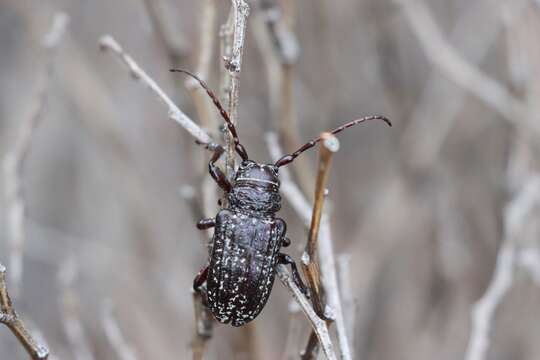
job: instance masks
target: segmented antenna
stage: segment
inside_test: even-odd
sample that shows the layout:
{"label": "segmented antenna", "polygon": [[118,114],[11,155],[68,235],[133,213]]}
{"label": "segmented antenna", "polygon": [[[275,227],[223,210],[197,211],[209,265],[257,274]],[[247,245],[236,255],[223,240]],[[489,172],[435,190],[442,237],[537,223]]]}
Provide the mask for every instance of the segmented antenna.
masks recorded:
{"label": "segmented antenna", "polygon": [[181,69],[170,69],[170,72],[176,72],[183,73],[195,79],[203,88],[207,93],[219,111],[221,115],[225,121],[230,132],[232,136],[236,151],[242,159],[244,161],[249,159],[247,152],[243,145],[240,143],[238,135],[236,129],[229,116],[229,115],[224,109],[222,105],[217,97],[204,81],[194,74],[188,71]]}
{"label": "segmented antenna", "polygon": [[[293,161],[301,154],[305,151],[313,147],[323,139],[319,137],[312,140],[305,144],[296,151],[290,154],[284,156],[277,161],[273,164],[277,167],[287,165]],[[329,132],[334,135],[348,128],[363,122],[367,121],[376,120],[380,120],[385,122],[388,126],[392,126],[390,120],[383,116],[369,116],[365,117],[351,121]]]}

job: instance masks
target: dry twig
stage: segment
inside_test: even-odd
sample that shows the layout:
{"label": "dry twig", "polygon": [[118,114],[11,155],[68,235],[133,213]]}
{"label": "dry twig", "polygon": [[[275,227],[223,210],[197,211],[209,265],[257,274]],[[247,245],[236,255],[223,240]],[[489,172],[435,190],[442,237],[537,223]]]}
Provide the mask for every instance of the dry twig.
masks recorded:
{"label": "dry twig", "polygon": [[46,53],[44,64],[38,79],[35,100],[31,107],[30,117],[21,122],[19,132],[12,147],[3,160],[4,190],[7,217],[6,226],[7,236],[10,246],[10,277],[12,296],[17,297],[20,291],[20,286],[23,270],[23,251],[25,239],[25,203],[23,193],[23,179],[24,163],[29,150],[34,131],[43,117],[48,98],[49,83],[54,71],[55,60],[58,47],[62,39],[70,17],[63,13],[57,13],[54,18],[51,28],[44,38],[42,45]]}
{"label": "dry twig", "polygon": [[[227,92],[228,100],[228,113],[233,124],[238,125],[239,79],[242,67],[242,62],[247,24],[247,20],[251,9],[245,0],[232,0],[231,12],[227,21],[222,27],[220,33],[222,40],[222,54],[224,62],[224,73],[222,73],[222,89]],[[227,130],[225,137],[227,148],[225,163],[226,165],[226,174],[229,175],[234,172],[234,164],[235,152],[231,137]]]}
{"label": "dry twig", "polygon": [[192,135],[197,141],[200,144],[206,145],[212,142],[212,138],[201,128],[196,124],[186,115],[182,112],[152,78],[142,69],[138,65],[123,49],[115,39],[109,35],[101,37],[100,44],[100,48],[104,51],[112,51],[117,57],[127,68],[133,78],[140,81],[154,92],[157,97],[168,107],[169,118],[175,121]]}
{"label": "dry twig", "polygon": [[311,306],[308,299],[302,294],[301,290],[297,287],[289,273],[283,265],[278,265],[275,269],[280,280],[283,284],[290,292],[301,308],[310,322],[314,331],[316,334],[325,355],[329,360],[337,359],[335,354],[326,323],[324,320],[320,319]]}
{"label": "dry twig", "polygon": [[324,317],[325,310],[323,296],[324,292],[320,289],[320,276],[317,258],[318,239],[321,219],[322,215],[326,189],[326,185],[330,168],[332,156],[339,148],[339,142],[336,137],[327,132],[320,135],[322,139],[320,150],[320,159],[315,191],[315,198],[308,238],[304,252],[302,256],[302,267],[309,284],[311,292],[313,304],[318,314]]}
{"label": "dry twig", "polygon": [[492,327],[492,321],[496,309],[512,285],[514,268],[516,260],[516,237],[526,222],[532,210],[540,204],[540,176],[536,175],[531,177],[521,190],[511,201],[505,210],[504,219],[504,236],[502,245],[498,255],[493,277],[485,293],[475,304],[472,311],[472,327],[466,352],[465,360],[481,360],[485,359],[490,340],[489,333]]}
{"label": "dry twig", "polygon": [[123,335],[119,325],[113,314],[113,307],[111,302],[107,300],[102,306],[102,312],[101,317],[105,333],[112,347],[115,351],[118,359],[123,360],[137,360],[138,357],[132,347],[126,341]]}
{"label": "dry twig", "polygon": [[192,350],[193,360],[202,360],[206,351],[208,341],[211,339],[213,330],[213,318],[211,314],[203,304],[201,294],[193,291],[193,298],[195,321],[195,335],[191,345]]}
{"label": "dry twig", "polygon": [[[326,292],[328,304],[331,310],[331,315],[328,306],[325,310],[326,315],[335,319],[336,326],[341,357],[345,359],[350,359],[350,352],[347,337],[337,280],[337,276],[333,251],[331,233],[328,218],[323,215],[321,219],[321,223],[319,233],[319,240],[320,266],[322,278],[322,283]],[[281,189],[285,197],[309,229],[311,222],[310,214],[312,214],[311,207],[300,190],[293,182],[287,169],[280,168]],[[272,159],[277,160],[283,155],[276,135],[272,133],[268,133],[266,139],[267,143]]]}
{"label": "dry twig", "polygon": [[78,274],[78,267],[74,258],[68,258],[61,266],[58,272],[58,281],[61,289],[62,303],[62,324],[73,354],[75,360],[94,360],[95,358],[91,349],[91,346],[87,338],[80,316],[80,299],[73,286]]}
{"label": "dry twig", "polygon": [[38,344],[29,332],[13,307],[7,288],[6,279],[6,268],[0,263],[0,322],[6,325],[18,339],[32,359],[47,359],[50,351],[44,345]]}
{"label": "dry twig", "polygon": [[468,62],[445,40],[443,35],[432,15],[422,0],[394,0],[401,6],[414,33],[418,38],[428,58],[451,80],[470,92],[497,112],[512,125],[518,126],[522,124],[536,133],[540,133],[540,127],[529,119],[529,113],[525,104],[510,93],[507,88]]}

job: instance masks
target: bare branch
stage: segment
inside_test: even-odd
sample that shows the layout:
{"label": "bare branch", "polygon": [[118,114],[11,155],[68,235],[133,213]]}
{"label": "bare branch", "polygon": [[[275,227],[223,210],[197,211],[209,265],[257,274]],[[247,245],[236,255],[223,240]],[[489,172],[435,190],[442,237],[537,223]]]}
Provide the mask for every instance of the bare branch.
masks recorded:
{"label": "bare branch", "polygon": [[[341,355],[342,359],[350,359],[350,352],[347,337],[337,280],[330,227],[327,216],[322,216],[319,234],[319,239],[320,267],[322,278],[322,283],[327,295],[328,306],[325,310],[325,315],[329,317],[335,317],[336,326]],[[300,190],[292,181],[287,169],[280,168],[281,185],[281,189],[285,197],[293,207],[297,214],[304,222],[305,226],[309,228],[311,224],[310,214],[312,213],[311,208],[308,202],[303,196]],[[268,133],[266,139],[267,143],[272,159],[277,160],[283,155],[276,135],[272,133]]]}
{"label": "bare branch", "polygon": [[158,38],[167,52],[171,65],[175,67],[182,59],[188,55],[190,48],[187,40],[185,36],[179,29],[173,26],[175,18],[168,18],[168,12],[163,8],[164,2],[160,0],[144,0],[146,9]]}
{"label": "bare branch", "polygon": [[283,265],[278,265],[275,269],[280,280],[283,284],[290,292],[293,297],[297,302],[308,319],[313,329],[316,334],[320,344],[327,359],[332,360],[337,359],[333,347],[329,334],[327,325],[325,321],[319,318],[313,309],[307,298],[302,294],[301,290],[297,287],[289,273]]}
{"label": "bare branch", "polygon": [[100,48],[104,51],[112,51],[117,57],[127,68],[133,78],[140,81],[154,92],[157,97],[168,107],[168,114],[170,119],[175,121],[191,134],[200,144],[208,144],[212,142],[212,138],[177,107],[174,103],[151,77],[142,69],[138,65],[123,49],[115,39],[109,35],[101,37],[100,44]]}
{"label": "bare branch", "polygon": [[14,309],[8,292],[6,280],[6,268],[0,263],[0,323],[5,324],[18,339],[32,359],[37,360],[48,359],[49,351],[47,347],[38,343],[32,336]]}
{"label": "bare branch", "polygon": [[304,252],[302,256],[302,267],[310,287],[314,307],[318,314],[324,317],[325,310],[323,300],[324,291],[321,290],[319,267],[317,260],[317,254],[319,231],[325,196],[327,181],[333,154],[339,150],[339,142],[336,137],[327,132],[321,135],[322,140],[320,148],[319,168],[316,183],[314,202],[308,238]]}
{"label": "bare branch", "polygon": [[[226,89],[228,97],[228,113],[233,124],[237,126],[238,120],[239,88],[239,79],[241,71],[247,22],[250,11],[250,7],[245,0],[232,0],[231,12],[226,24],[222,26],[221,34],[222,40],[222,54],[224,62],[224,67],[228,75],[222,79],[224,83],[222,87]],[[231,174],[234,170],[235,149],[229,132],[227,130],[226,135],[226,141],[227,149],[225,162],[227,175]]]}
{"label": "bare branch", "polygon": [[81,321],[79,307],[80,309],[80,300],[78,295],[72,286],[78,275],[78,269],[77,264],[73,258],[68,258],[61,266],[58,273],[58,281],[60,286],[62,299],[62,323],[75,360],[94,360],[95,358],[93,354],[85,332],[84,327]]}
{"label": "bare branch", "polygon": [[28,118],[21,122],[18,134],[12,147],[3,159],[4,192],[7,218],[6,225],[7,236],[10,247],[10,272],[11,292],[15,298],[19,295],[23,269],[23,251],[25,239],[25,202],[23,192],[23,181],[24,163],[29,151],[34,131],[43,117],[47,103],[50,81],[53,75],[57,49],[62,39],[70,18],[64,13],[56,13],[50,30],[44,37],[42,45],[46,53],[43,67],[39,76],[35,98],[34,102],[31,107],[31,112]]}
{"label": "bare branch", "polygon": [[119,325],[113,314],[113,307],[111,302],[107,300],[102,306],[102,312],[101,317],[105,333],[112,347],[115,351],[117,356],[120,360],[137,360],[138,357],[132,347],[126,342]]}
{"label": "bare branch", "polygon": [[525,125],[536,133],[540,133],[540,128],[528,119],[530,115],[525,104],[510,93],[507,88],[468,62],[447,42],[432,15],[422,0],[395,0],[402,8],[412,30],[419,40],[427,56],[448,78],[473,94],[496,111],[513,126]]}
{"label": "bare branch", "polygon": [[472,312],[472,327],[466,352],[465,360],[484,360],[489,346],[491,325],[495,311],[501,301],[512,285],[513,279],[513,270],[516,260],[516,248],[515,239],[531,212],[540,202],[540,176],[536,175],[529,180],[507,206],[504,216],[504,235],[503,244],[499,252],[492,280],[483,296],[475,303]]}

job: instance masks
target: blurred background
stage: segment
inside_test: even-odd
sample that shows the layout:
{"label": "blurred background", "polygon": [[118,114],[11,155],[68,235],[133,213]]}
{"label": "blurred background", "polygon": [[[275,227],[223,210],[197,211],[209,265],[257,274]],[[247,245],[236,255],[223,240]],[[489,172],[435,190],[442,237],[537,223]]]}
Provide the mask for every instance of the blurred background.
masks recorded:
{"label": "blurred background", "polygon": [[[538,200],[540,60],[540,5],[539,1],[431,0],[252,1],[240,82],[239,134],[253,159],[271,161],[264,138],[269,130],[279,131],[284,149],[292,150],[323,131],[364,115],[381,114],[393,119],[393,129],[376,122],[358,126],[339,135],[341,147],[332,164],[328,202],[336,256],[345,267],[343,292],[349,300],[345,307],[355,359],[462,359],[538,359],[540,355],[538,245],[540,224]],[[189,359],[194,329],[191,283],[207,259],[206,237],[195,228],[194,205],[185,199],[194,191],[196,204],[206,167],[204,152],[183,129],[167,118],[166,108],[110,55],[99,52],[99,37],[111,33],[191,118],[199,123],[201,114],[181,75],[168,73],[170,67],[197,69],[204,7],[215,5],[215,18],[209,35],[213,42],[208,81],[213,89],[220,90],[219,26],[228,20],[230,1],[141,0],[135,1],[1,0],[0,5],[0,151],[3,156],[11,150],[20,125],[28,119],[36,101],[36,83],[47,56],[41,43],[57,11],[65,11],[72,19],[54,57],[55,72],[49,83],[47,109],[34,133],[22,176],[27,207],[21,289],[12,295],[17,311],[42,335],[56,359],[119,359],[104,320],[112,316],[138,359]],[[301,327],[295,351],[304,347],[309,328],[304,316],[289,313],[289,293],[277,281],[268,305],[250,328],[216,325],[208,350],[207,359],[285,359],[289,327]],[[501,248],[510,250],[501,284],[499,300],[492,303],[485,356],[471,358],[472,308],[492,284]],[[285,200],[281,216],[287,220],[292,246],[285,250],[298,261],[306,240],[306,228]],[[308,196],[313,193],[318,152],[314,149],[289,167]],[[26,359],[27,355],[6,327],[0,327],[0,359]],[[10,250],[4,200],[0,200],[0,261],[9,268]],[[205,125],[219,138],[217,126]],[[276,21],[274,10],[283,11]]]}

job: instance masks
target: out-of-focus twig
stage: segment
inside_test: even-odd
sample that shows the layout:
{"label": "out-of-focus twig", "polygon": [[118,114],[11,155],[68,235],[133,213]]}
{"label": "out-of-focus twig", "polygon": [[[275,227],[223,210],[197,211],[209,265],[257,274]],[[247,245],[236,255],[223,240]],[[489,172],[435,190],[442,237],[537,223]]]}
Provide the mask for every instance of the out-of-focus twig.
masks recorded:
{"label": "out-of-focus twig", "polygon": [[113,314],[113,306],[111,302],[107,301],[102,305],[102,309],[101,319],[105,333],[112,347],[115,351],[119,360],[137,360],[138,358],[132,346],[127,343],[123,335],[119,325]]}
{"label": "out-of-focus twig", "polygon": [[529,120],[530,115],[525,104],[510,93],[507,88],[468,62],[445,40],[439,27],[427,7],[422,0],[394,0],[401,6],[412,30],[419,40],[428,58],[451,80],[470,92],[497,112],[512,125],[522,125],[528,127],[537,134],[540,133],[540,126]]}
{"label": "out-of-focus twig", "polygon": [[182,59],[186,57],[190,51],[190,47],[184,34],[177,29],[173,24],[174,17],[173,19],[172,15],[170,20],[167,16],[168,12],[163,8],[164,4],[162,0],[145,0],[145,5],[153,27],[158,38],[167,52],[171,66],[175,67],[180,63]]}
{"label": "out-of-focus twig", "polygon": [[43,66],[37,84],[37,89],[34,102],[31,106],[31,112],[28,118],[21,122],[18,134],[12,147],[3,159],[4,193],[7,218],[6,223],[7,236],[10,247],[10,279],[12,296],[17,297],[20,291],[20,286],[23,270],[23,251],[25,239],[25,232],[24,221],[26,207],[23,194],[23,176],[25,159],[29,151],[34,131],[42,119],[47,103],[51,77],[54,73],[56,54],[70,19],[65,13],[56,13],[50,30],[44,37],[42,45],[46,53]]}
{"label": "out-of-focus twig", "polygon": [[58,281],[61,289],[62,311],[62,323],[75,360],[93,360],[95,359],[86,335],[80,316],[80,300],[78,295],[74,289],[73,285],[78,275],[78,267],[74,258],[68,258],[61,266],[58,273]]}
{"label": "out-of-focus twig", "polygon": [[201,294],[193,291],[193,298],[195,321],[195,335],[191,345],[192,350],[193,360],[202,360],[206,351],[208,341],[211,339],[213,331],[213,323],[214,321],[212,316],[208,309],[203,304]]}
{"label": "out-of-focus twig", "polygon": [[175,121],[191,134],[200,144],[209,144],[212,140],[208,133],[201,128],[179,109],[155,81],[127,54],[116,40],[108,34],[100,39],[100,48],[104,51],[112,51],[117,57],[126,67],[134,79],[138,80],[151,89],[159,99],[164,102],[168,108],[169,118]]}
{"label": "out-of-focus twig", "polygon": [[45,346],[38,343],[37,342],[26,328],[24,324],[14,309],[8,292],[6,280],[6,268],[0,263],[0,322],[6,325],[18,339],[33,360],[42,359],[48,359],[49,351]]}
{"label": "out-of-focus twig", "polygon": [[330,360],[337,359],[329,334],[326,322],[317,315],[313,309],[309,301],[295,284],[291,276],[284,266],[285,265],[277,265],[276,270],[278,277],[283,284],[290,292],[293,297],[297,302],[308,319],[317,337],[325,355]]}
{"label": "out-of-focus twig", "polygon": [[295,300],[291,300],[288,307],[289,317],[289,326],[285,348],[282,358],[284,360],[295,360],[298,358],[300,345],[301,341],[302,331],[302,324],[299,318],[301,315],[301,309],[298,304]]}
{"label": "out-of-focus twig", "polygon": [[[298,133],[298,117],[296,113],[294,98],[294,69],[300,54],[300,47],[296,36],[293,30],[294,24],[294,1],[269,0],[262,2],[253,18],[253,32],[265,63],[269,93],[269,104],[274,126],[278,132],[286,150],[291,152],[302,142]],[[299,158],[293,167],[293,171],[305,196],[311,197],[312,193],[314,175],[307,163],[306,158]]]}
{"label": "out-of-focus twig", "polygon": [[475,304],[472,311],[472,327],[465,356],[465,360],[485,360],[490,341],[490,332],[492,328],[492,320],[497,307],[513,283],[513,270],[516,260],[516,237],[526,222],[532,210],[540,204],[540,175],[534,175],[529,180],[510,202],[505,210],[504,217],[504,234],[503,243],[499,251],[493,277],[485,293]]}
{"label": "out-of-focus twig", "polygon": [[[335,319],[341,358],[350,359],[350,349],[347,337],[337,278],[329,220],[327,216],[323,215],[321,219],[319,234],[319,254],[321,279],[327,296],[327,306],[325,310],[325,315],[329,318]],[[300,190],[292,180],[288,170],[281,167],[280,171],[281,185],[281,189],[285,197],[293,207],[297,214],[304,222],[305,226],[309,228],[311,224],[311,216],[312,212],[311,207]],[[281,157],[283,153],[280,148],[277,136],[272,133],[268,133],[266,139],[267,143],[272,159],[275,161]]]}

